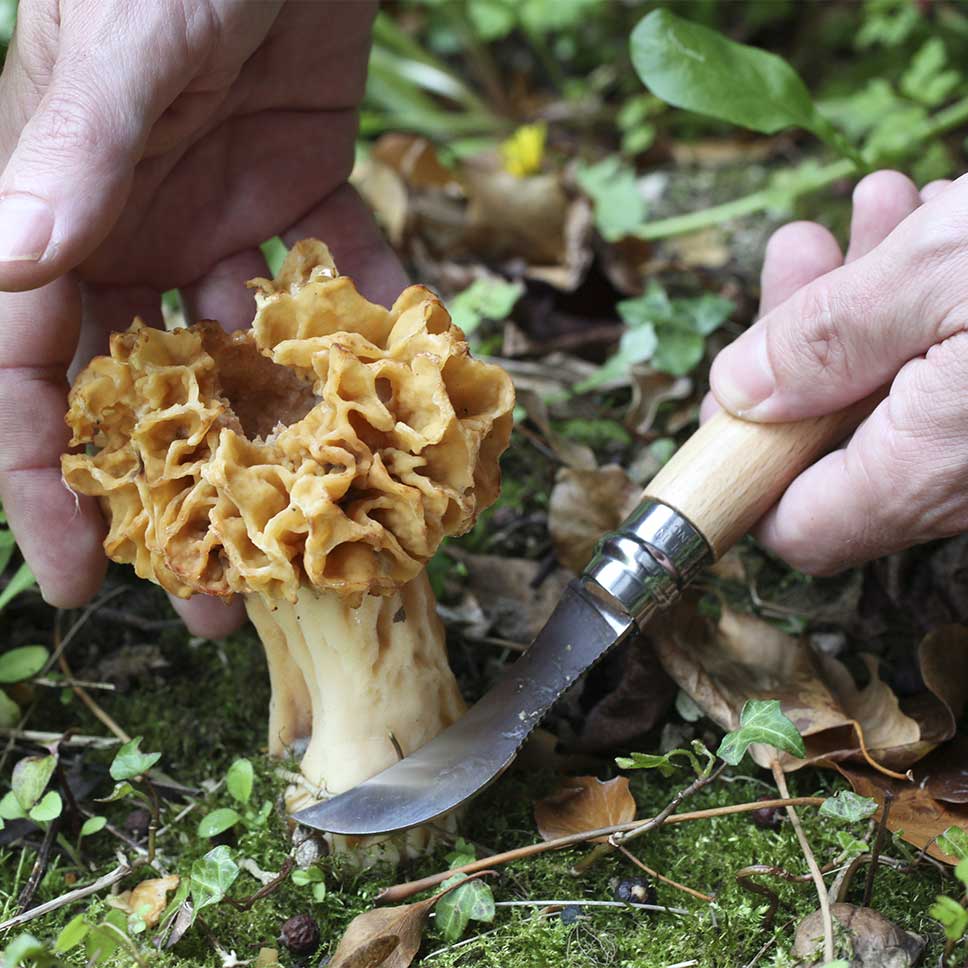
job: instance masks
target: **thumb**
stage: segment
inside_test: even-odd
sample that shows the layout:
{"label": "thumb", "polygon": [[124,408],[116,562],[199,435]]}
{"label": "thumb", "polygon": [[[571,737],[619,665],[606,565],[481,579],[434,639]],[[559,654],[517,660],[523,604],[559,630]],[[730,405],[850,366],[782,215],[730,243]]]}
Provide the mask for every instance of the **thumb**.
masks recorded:
{"label": "thumb", "polygon": [[[723,408],[749,419],[767,421],[797,420],[832,412],[864,398],[893,379],[904,364],[965,327],[965,303],[968,292],[968,250],[962,225],[968,213],[968,180],[963,178],[941,197],[920,207],[868,254],[813,281],[762,318],[717,356],[710,371],[710,387]],[[960,188],[958,199],[949,196]]]}

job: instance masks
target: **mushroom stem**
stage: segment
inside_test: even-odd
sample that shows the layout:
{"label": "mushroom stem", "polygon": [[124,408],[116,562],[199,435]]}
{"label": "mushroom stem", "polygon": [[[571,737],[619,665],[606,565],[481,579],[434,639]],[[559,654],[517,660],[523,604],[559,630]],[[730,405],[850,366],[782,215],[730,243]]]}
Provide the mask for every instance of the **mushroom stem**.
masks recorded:
{"label": "mushroom stem", "polygon": [[[405,755],[415,751],[456,720],[466,709],[447,659],[444,629],[436,613],[434,596],[425,571],[389,596],[368,596],[354,609],[336,592],[301,586],[294,604],[247,594],[246,607],[266,649],[272,688],[269,749],[278,756],[300,738],[309,737],[300,770],[312,786],[334,796],[385,769],[399,758],[394,740]],[[297,809],[308,804],[307,792],[289,798],[288,808]]]}

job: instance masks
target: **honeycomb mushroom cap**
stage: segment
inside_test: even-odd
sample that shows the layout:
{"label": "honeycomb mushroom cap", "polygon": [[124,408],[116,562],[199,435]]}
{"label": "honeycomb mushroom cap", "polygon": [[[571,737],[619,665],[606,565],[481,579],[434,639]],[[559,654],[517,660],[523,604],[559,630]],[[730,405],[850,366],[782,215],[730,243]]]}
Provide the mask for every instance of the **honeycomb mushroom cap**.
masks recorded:
{"label": "honeycomb mushroom cap", "polygon": [[182,598],[198,592],[222,596],[256,592],[293,601],[300,585],[309,584],[359,602],[364,594],[388,594],[417,575],[445,536],[463,533],[497,496],[500,482],[498,460],[510,437],[513,388],[503,369],[471,358],[463,335],[438,299],[423,286],[408,287],[389,310],[364,300],[349,278],[339,276],[324,244],[309,239],[296,245],[274,280],[253,279],[257,310],[251,329],[227,335],[212,321],[167,333],[135,322],[127,332],[112,335],[109,356],[95,358],[74,382],[67,419],[75,444],[88,449],[62,458],[64,480],[73,490],[100,497],[109,522],[106,553]]}

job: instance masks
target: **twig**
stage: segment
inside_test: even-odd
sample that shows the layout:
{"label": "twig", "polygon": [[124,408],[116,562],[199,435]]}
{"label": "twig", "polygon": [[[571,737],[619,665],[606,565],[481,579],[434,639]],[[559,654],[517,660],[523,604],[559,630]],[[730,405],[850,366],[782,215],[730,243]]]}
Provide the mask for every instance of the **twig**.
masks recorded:
{"label": "twig", "polygon": [[650,868],[623,846],[619,843],[613,844],[625,857],[655,880],[660,881],[693,897],[708,903],[714,900],[713,896],[705,894],[671,879]]}
{"label": "twig", "polygon": [[44,677],[40,677],[30,680],[31,684],[44,687],[55,688],[62,689],[60,688],[78,686],[83,688],[107,691],[116,691],[115,685],[111,683],[93,681],[70,679],[52,679]]}
{"label": "twig", "polygon": [[878,858],[882,845],[894,796],[893,791],[887,790],[884,797],[884,804],[873,847],[871,853],[871,861],[865,885],[862,906],[869,907],[871,903]]}
{"label": "twig", "polygon": [[238,900],[230,897],[224,898],[227,902],[240,911],[247,911],[259,900],[275,892],[285,881],[295,865],[295,860],[291,856],[286,859],[277,875],[247,898]]}
{"label": "twig", "polygon": [[55,841],[60,824],[60,817],[52,819],[48,824],[30,875],[18,899],[18,910],[23,911],[28,908],[35,894],[47,867],[51,850]]}
{"label": "twig", "polygon": [[763,875],[779,877],[789,882],[809,884],[812,880],[811,874],[796,875],[782,868],[771,865],[750,865],[739,870],[735,876],[738,885],[745,890],[766,897],[768,901],[768,909],[762,920],[762,928],[769,931],[772,927],[779,901],[779,895],[769,887],[752,879]]}
{"label": "twig", "polygon": [[87,897],[113,885],[141,866],[140,860],[133,863],[123,861],[112,871],[84,887],[76,889],[44,903],[5,921],[0,924],[0,933],[29,922],[59,909],[83,898]]}
{"label": "twig", "polygon": [[[817,890],[824,931],[824,954],[825,962],[833,962],[835,955],[832,916],[825,883],[818,864],[807,839],[795,809],[792,805],[787,805],[787,814],[796,834]],[[774,759],[770,765],[781,796],[789,799],[789,793],[784,773],[779,761]]]}
{"label": "twig", "polygon": [[[437,885],[458,872],[468,874],[542,853],[580,845],[589,841],[632,829],[651,822],[654,818],[640,820],[582,832],[550,840],[530,844],[414,881],[394,885],[381,891],[375,899],[377,903],[396,903]],[[672,815],[664,822],[669,825],[755,811],[764,808],[786,807],[790,805],[819,807],[825,800],[821,797],[799,797],[731,805]]]}
{"label": "twig", "polygon": [[59,741],[61,746],[96,749],[108,749],[120,745],[121,740],[111,737],[103,737],[75,734],[63,739],[61,733],[21,729],[10,727],[0,727],[0,737],[9,737],[12,741],[21,740],[38,745],[44,746]]}
{"label": "twig", "polygon": [[578,899],[574,900],[542,900],[524,900],[498,901],[494,902],[495,907],[565,907],[569,906],[613,908],[632,908],[663,913],[668,913],[684,916],[689,914],[688,910],[679,908],[635,902]]}
{"label": "twig", "polygon": [[[45,676],[50,671],[68,645],[90,617],[101,605],[115,597],[124,591],[123,585],[106,593],[85,608],[56,646],[54,651],[48,658],[40,674]],[[55,634],[59,637],[59,625],[61,610],[58,610],[55,622]]]}
{"label": "twig", "polygon": [[[873,853],[864,853],[856,856],[845,866],[841,870],[829,889],[828,894],[832,903],[839,903],[846,900],[852,880],[860,867],[866,863],[875,864],[875,859]],[[876,859],[877,864],[889,867],[902,873],[911,873],[918,865],[918,861],[909,862],[886,856],[880,855]]]}

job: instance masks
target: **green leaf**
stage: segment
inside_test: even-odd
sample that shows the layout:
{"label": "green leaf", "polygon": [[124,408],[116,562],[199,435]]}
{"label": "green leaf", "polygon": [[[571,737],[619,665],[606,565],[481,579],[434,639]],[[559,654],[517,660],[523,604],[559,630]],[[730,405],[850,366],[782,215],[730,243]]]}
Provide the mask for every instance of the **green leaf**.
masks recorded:
{"label": "green leaf", "polygon": [[45,953],[44,945],[35,937],[27,932],[18,936],[3,949],[3,956],[2,963],[5,968],[17,968],[28,963],[26,959],[32,959]]}
{"label": "green leaf", "polygon": [[12,728],[16,726],[20,718],[20,707],[9,697],[5,691],[0,690],[0,728]]}
{"label": "green leaf", "polygon": [[593,165],[579,164],[574,173],[578,184],[593,202],[597,229],[607,241],[616,241],[633,233],[647,218],[647,204],[639,189],[635,171],[616,156],[611,156]]}
{"label": "green leaf", "polygon": [[324,878],[323,872],[315,865],[305,869],[297,869],[293,871],[292,878],[293,883],[299,886],[322,882]]}
{"label": "green leaf", "polygon": [[631,60],[642,82],[657,96],[671,105],[764,133],[771,134],[794,126],[810,131],[841,153],[851,155],[851,150],[842,137],[818,111],[802,79],[786,61],[772,53],[732,41],[712,30],[679,17],[667,10],[659,9],[650,13],[639,22],[631,36]]}
{"label": "green leaf", "polygon": [[740,729],[726,734],[716,754],[730,765],[738,765],[752,743],[760,743],[799,757],[806,756],[803,740],[793,723],[783,714],[778,700],[748,700],[741,711]]}
{"label": "green leaf", "polygon": [[704,338],[697,333],[677,326],[665,325],[656,328],[657,345],[650,361],[656,369],[674,376],[682,376],[688,373],[701,361],[704,351]]}
{"label": "green leaf", "polygon": [[907,69],[901,77],[899,87],[903,94],[912,99],[930,107],[940,106],[959,85],[962,79],[959,71],[952,69],[945,70],[947,54],[943,40],[939,37],[932,37],[926,41],[911,60]]}
{"label": "green leaf", "polygon": [[206,907],[219,903],[238,876],[239,868],[232,858],[229,848],[220,844],[192,864],[190,877],[192,897],[196,913]]}
{"label": "green leaf", "polygon": [[968,927],[968,914],[959,902],[947,896],[938,896],[935,903],[929,909],[929,915],[941,924],[949,941],[957,942],[963,937]]}
{"label": "green leaf", "polygon": [[[436,923],[447,940],[454,941],[460,938],[470,920],[492,922],[495,915],[494,899],[490,887],[481,881],[475,880],[454,890],[440,899],[435,906]],[[460,872],[442,883],[442,889],[466,879],[467,875]]]}
{"label": "green leaf", "polygon": [[445,858],[449,868],[458,868],[471,863],[476,859],[476,851],[474,847],[462,838],[458,838],[454,846],[455,849],[447,854]]}
{"label": "green leaf", "polygon": [[14,574],[7,585],[0,593],[0,611],[19,594],[33,586],[37,581],[25,562],[23,563]]}
{"label": "green leaf", "polygon": [[57,791],[48,791],[39,802],[28,813],[29,818],[37,823],[47,823],[59,817],[63,808],[61,796]]}
{"label": "green leaf", "polygon": [[229,793],[234,799],[243,804],[248,803],[253,789],[254,775],[252,763],[248,759],[239,758],[232,763],[226,774],[226,786]]}
{"label": "green leaf", "polygon": [[851,791],[841,790],[833,796],[825,799],[818,810],[821,815],[834,819],[847,822],[856,822],[867,819],[876,813],[878,806],[876,800],[861,796]]}
{"label": "green leaf", "polygon": [[703,336],[709,335],[717,329],[728,319],[735,309],[735,304],[730,300],[715,293],[705,293],[697,298],[676,300],[676,308],[687,317],[693,330]]}
{"label": "green leaf", "polygon": [[507,317],[524,291],[524,286],[519,282],[509,282],[497,276],[484,276],[476,279],[465,289],[450,300],[449,309],[453,321],[466,335],[475,331],[484,320],[500,321]]}
{"label": "green leaf", "polygon": [[132,779],[142,775],[159,761],[161,753],[142,753],[139,748],[143,737],[139,736],[124,744],[119,750],[110,766],[110,775],[116,781]]}
{"label": "green leaf", "polygon": [[314,885],[312,891],[313,897],[316,902],[320,903],[324,901],[327,895],[327,889],[325,883],[319,882]]}
{"label": "green leaf", "polygon": [[843,830],[836,830],[836,841],[846,855],[848,859],[855,857],[868,851],[869,847],[866,841],[857,838],[848,832]]}
{"label": "green leaf", "polygon": [[82,838],[95,834],[103,829],[107,823],[107,818],[103,816],[93,816],[86,819],[81,828],[79,836]]}
{"label": "green leaf", "polygon": [[19,761],[14,768],[11,783],[13,793],[22,809],[27,812],[38,802],[48,784],[57,764],[57,758],[52,755],[27,757]]}
{"label": "green leaf", "polygon": [[41,645],[30,645],[13,649],[0,656],[0,684],[16,683],[33,677],[42,670],[49,656],[49,650]]}
{"label": "green leaf", "polygon": [[958,862],[954,871],[956,877],[968,888],[968,857]]}
{"label": "green leaf", "polygon": [[239,815],[233,808],[220,808],[208,814],[200,820],[197,830],[198,836],[207,838],[215,836],[223,832],[238,823],[240,819]]}
{"label": "green leaf", "polygon": [[937,839],[937,845],[943,852],[960,860],[968,858],[968,831],[960,827],[953,826],[946,829]]}
{"label": "green leaf", "polygon": [[274,276],[277,274],[288,252],[286,245],[281,238],[275,236],[259,245],[270,273]]}
{"label": "green leaf", "polygon": [[12,533],[8,530],[4,529],[0,529],[0,573],[5,569],[16,547],[16,543]]}
{"label": "green leaf", "polygon": [[89,925],[85,920],[83,914],[78,914],[65,925],[58,935],[54,945],[54,951],[59,954],[64,953],[75,947],[83,941],[89,929]]}
{"label": "green leaf", "polygon": [[26,814],[14,795],[13,791],[9,791],[0,801],[0,819],[7,820],[12,820],[24,818]]}
{"label": "green leaf", "polygon": [[95,798],[96,802],[105,803],[114,802],[125,798],[137,792],[131,784],[127,781],[117,782],[111,793],[107,797],[101,798]]}
{"label": "green leaf", "polygon": [[629,327],[649,325],[671,318],[674,313],[673,304],[664,288],[656,281],[652,279],[642,295],[635,298],[619,301],[616,307],[622,319]]}
{"label": "green leaf", "polygon": [[616,757],[615,762],[622,769],[658,769],[662,776],[669,776],[679,767],[672,760],[675,753],[684,751],[675,750],[663,755],[656,755],[632,752],[628,757]]}

